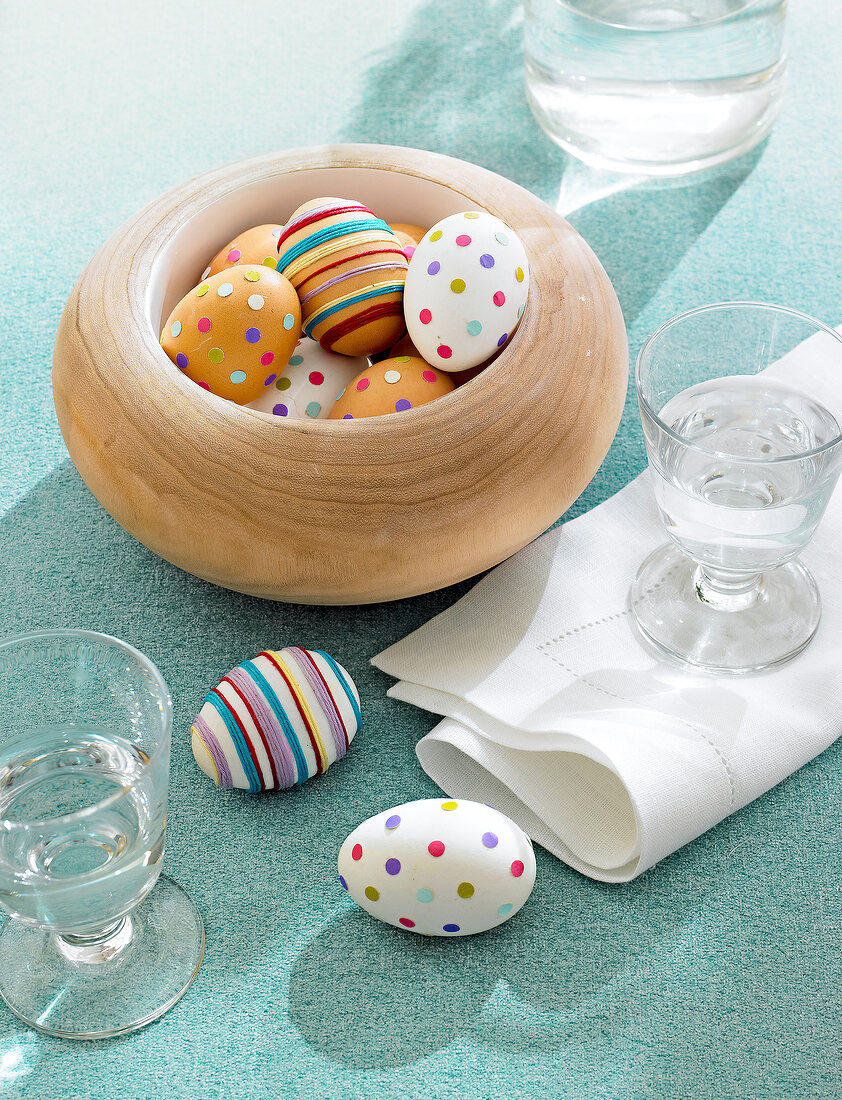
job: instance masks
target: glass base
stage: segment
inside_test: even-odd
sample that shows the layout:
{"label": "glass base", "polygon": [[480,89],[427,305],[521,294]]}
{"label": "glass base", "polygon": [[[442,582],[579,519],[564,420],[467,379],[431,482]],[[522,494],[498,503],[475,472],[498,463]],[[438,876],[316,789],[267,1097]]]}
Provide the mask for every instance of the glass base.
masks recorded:
{"label": "glass base", "polygon": [[681,553],[672,543],[656,550],[641,565],[631,591],[631,609],[644,639],[663,654],[699,670],[720,673],[749,673],[777,666],[795,657],[810,642],[819,624],[821,608],[818,590],[810,573],[799,562],[789,562],[759,576],[755,583],[747,582],[744,588],[722,598],[717,604],[704,589],[703,578],[698,564]]}
{"label": "glass base", "polygon": [[165,1014],[190,987],[200,967],[204,951],[203,922],[191,898],[170,878],[161,874],[154,889],[135,911],[118,921],[108,935],[97,940],[59,936],[8,918],[0,930],[0,995],[14,1014],[26,1023],[48,1034],[65,1038],[96,1039],[119,1035],[138,1029]]}

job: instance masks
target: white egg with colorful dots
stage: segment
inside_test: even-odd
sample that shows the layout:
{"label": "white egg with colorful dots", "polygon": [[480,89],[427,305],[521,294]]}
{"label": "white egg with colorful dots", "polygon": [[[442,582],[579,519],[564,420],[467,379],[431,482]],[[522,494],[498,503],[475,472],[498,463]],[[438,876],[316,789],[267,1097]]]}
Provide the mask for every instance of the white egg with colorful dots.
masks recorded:
{"label": "white egg with colorful dots", "polygon": [[472,211],[451,215],[437,223],[418,245],[410,261],[404,290],[404,313],[410,339],[427,362],[445,371],[459,371],[479,365],[505,346],[513,334],[526,307],[529,284],[529,267],[525,248],[515,232],[500,219],[486,212]]}
{"label": "white egg with colorful dots", "polygon": [[281,372],[266,379],[263,393],[250,403],[248,407],[284,418],[327,418],[338,396],[355,376],[368,366],[368,358],[345,356],[323,349],[318,342],[302,336],[292,350],[292,354]]}
{"label": "white egg with colorful dots", "polygon": [[534,886],[536,867],[531,840],[512,820],[490,807],[470,800],[442,798],[413,801],[377,814],[360,824],[343,842],[338,859],[340,884],[367,913],[386,923],[424,935],[450,937],[472,935],[497,926],[516,913],[526,902]]}

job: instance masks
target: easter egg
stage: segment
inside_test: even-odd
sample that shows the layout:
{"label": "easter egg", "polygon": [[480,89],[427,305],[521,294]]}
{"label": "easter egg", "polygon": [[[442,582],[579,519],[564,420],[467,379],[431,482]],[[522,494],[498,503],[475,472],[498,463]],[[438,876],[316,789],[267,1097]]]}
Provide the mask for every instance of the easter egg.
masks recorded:
{"label": "easter egg", "polygon": [[347,384],[329,414],[329,419],[352,419],[405,411],[450,392],[455,388],[452,379],[445,373],[433,368],[424,360],[407,356],[397,356],[370,365]]}
{"label": "easter egg", "polygon": [[[402,355],[423,358],[407,333],[393,346],[389,353],[392,358]],[[487,363],[483,363],[474,367],[458,371],[447,371],[448,375],[457,388],[478,375],[484,370]]]}
{"label": "easter egg", "polygon": [[524,832],[504,814],[478,802],[443,797],[410,802],[380,813],[363,822],[344,840],[337,859],[341,885],[366,912],[386,923],[429,936],[465,936],[485,931],[502,923],[519,910],[528,899],[534,884],[536,866],[531,842]]}
{"label": "easter egg", "polygon": [[401,244],[408,260],[411,259],[416,247],[424,237],[426,230],[420,226],[409,223],[392,223],[391,227]]}
{"label": "easter egg", "polygon": [[175,307],[163,328],[161,343],[169,358],[190,378],[205,389],[239,404],[246,404],[263,391],[266,378],[289,360],[300,331],[300,308],[297,297],[289,281],[275,271],[263,266],[237,265],[209,277],[186,295]]}
{"label": "easter egg", "polygon": [[387,224],[358,201],[336,198],[318,198],[299,207],[283,229],[279,243],[277,269],[291,281],[301,301],[305,335],[318,340],[325,349],[351,356],[366,356],[388,349],[404,331],[402,301],[407,262],[400,242]]}
{"label": "easter egg", "polygon": [[284,418],[327,418],[339,393],[344,390],[350,381],[368,366],[367,358],[342,356],[325,350],[315,341],[305,337],[298,340],[286,365],[278,375],[269,375],[265,381],[264,390],[257,399],[249,403],[249,407]]}
{"label": "easter egg", "polygon": [[478,366],[503,347],[511,337],[525,308],[529,283],[529,269],[525,249],[514,231],[499,219],[485,212],[466,212],[448,217],[437,223],[416,248],[407,273],[404,301],[405,317],[409,335],[421,354],[430,364],[448,371],[457,371]]}
{"label": "easter egg", "polygon": [[214,256],[202,277],[203,279],[233,265],[242,264],[264,265],[276,269],[278,240],[282,230],[282,226],[275,224],[263,224],[244,231],[230,241]]}
{"label": "easter egg", "polygon": [[191,728],[192,751],[200,769],[222,789],[238,788],[252,793],[289,788],[327,770],[330,764],[344,756],[361,722],[359,696],[351,676],[324,651],[288,647],[276,652],[267,650],[233,668],[207,696]]}

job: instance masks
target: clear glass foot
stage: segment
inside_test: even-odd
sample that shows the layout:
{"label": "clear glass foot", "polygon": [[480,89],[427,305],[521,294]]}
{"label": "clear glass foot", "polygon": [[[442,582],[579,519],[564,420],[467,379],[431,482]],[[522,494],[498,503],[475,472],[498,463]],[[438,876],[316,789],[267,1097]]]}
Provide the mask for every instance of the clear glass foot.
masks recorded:
{"label": "clear glass foot", "polygon": [[170,1009],[188,989],[199,970],[204,952],[204,931],[201,917],[189,896],[170,878],[161,874],[155,887],[138,908],[95,937],[59,936],[8,918],[0,929],[0,994],[11,1011],[26,1023],[45,1033],[66,1038],[93,1039],[125,1034],[154,1021]]}
{"label": "clear glass foot", "polygon": [[811,640],[819,624],[821,608],[818,590],[810,572],[796,560],[752,577],[738,577],[706,571],[670,543],[656,550],[642,563],[631,591],[631,607],[638,627],[645,640],[670,657],[699,670],[737,674],[758,671],[779,665],[797,656]]}

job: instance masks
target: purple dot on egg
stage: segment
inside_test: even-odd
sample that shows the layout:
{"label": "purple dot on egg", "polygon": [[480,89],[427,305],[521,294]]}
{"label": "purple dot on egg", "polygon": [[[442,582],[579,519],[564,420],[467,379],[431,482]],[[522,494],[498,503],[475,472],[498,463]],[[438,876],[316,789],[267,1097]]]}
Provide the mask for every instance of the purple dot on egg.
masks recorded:
{"label": "purple dot on egg", "polygon": [[384,826],[388,829],[393,829],[397,827],[400,823],[401,819],[399,815],[393,813],[386,821]]}
{"label": "purple dot on egg", "polygon": [[389,858],[385,864],[385,869],[388,874],[393,876],[398,874],[402,868],[399,860],[395,858]]}
{"label": "purple dot on egg", "polygon": [[347,414],[344,414],[342,419],[354,419],[353,414],[349,413],[345,413]]}
{"label": "purple dot on egg", "polygon": [[490,848],[496,847],[498,843],[498,837],[494,834],[490,832],[485,832],[482,837],[482,842],[485,847]]}
{"label": "purple dot on egg", "polygon": [[502,347],[506,342],[508,338],[508,333],[504,333],[499,339],[497,343],[497,347]]}
{"label": "purple dot on egg", "polygon": [[261,334],[259,329],[255,327],[251,327],[245,331],[245,337],[246,341],[253,344],[258,342],[261,338]]}
{"label": "purple dot on egg", "polygon": [[264,383],[264,386],[268,386],[276,380],[277,376],[276,374],[272,374],[267,377]]}
{"label": "purple dot on egg", "polygon": [[189,365],[189,361],[187,356],[183,353],[179,352],[176,356],[175,362],[179,368],[184,369]]}
{"label": "purple dot on egg", "polygon": [[436,275],[440,270],[441,265],[439,261],[435,260],[428,265],[427,272],[430,275]]}
{"label": "purple dot on egg", "polygon": [[404,398],[402,398],[395,402],[395,411],[404,411],[412,407],[410,401]]}
{"label": "purple dot on egg", "polygon": [[443,925],[443,931],[448,932],[457,932],[461,930],[459,925],[451,923]]}
{"label": "purple dot on egg", "polygon": [[493,267],[495,262],[494,257],[489,254],[482,254],[480,257],[480,263],[483,268],[489,269]]}
{"label": "purple dot on egg", "polygon": [[339,875],[339,881],[343,889],[347,891],[348,889],[347,883],[343,875]]}
{"label": "purple dot on egg", "polygon": [[276,404],[272,410],[274,415],[283,416],[287,416],[289,411],[287,406],[284,404]]}

